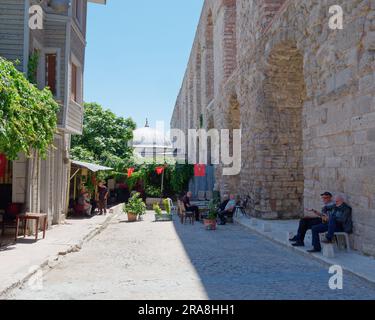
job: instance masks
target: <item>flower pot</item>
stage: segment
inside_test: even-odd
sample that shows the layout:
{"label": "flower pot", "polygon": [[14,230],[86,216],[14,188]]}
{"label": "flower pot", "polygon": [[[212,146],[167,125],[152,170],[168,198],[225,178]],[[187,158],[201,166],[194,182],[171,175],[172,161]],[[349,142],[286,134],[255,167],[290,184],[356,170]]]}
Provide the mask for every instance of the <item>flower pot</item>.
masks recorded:
{"label": "flower pot", "polygon": [[138,219],[138,215],[131,213],[127,213],[128,218],[128,222],[136,222]]}
{"label": "flower pot", "polygon": [[207,231],[208,230],[216,230],[217,224],[217,223],[216,219],[204,219],[204,225]]}

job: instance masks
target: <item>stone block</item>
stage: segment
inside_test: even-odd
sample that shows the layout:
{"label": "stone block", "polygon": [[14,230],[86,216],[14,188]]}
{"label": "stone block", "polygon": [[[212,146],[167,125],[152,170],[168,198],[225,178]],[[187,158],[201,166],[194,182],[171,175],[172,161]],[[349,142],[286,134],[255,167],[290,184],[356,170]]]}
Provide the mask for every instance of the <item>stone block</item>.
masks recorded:
{"label": "stone block", "polygon": [[335,256],[334,245],[332,244],[322,244],[322,252],[324,257],[330,258],[334,258]]}

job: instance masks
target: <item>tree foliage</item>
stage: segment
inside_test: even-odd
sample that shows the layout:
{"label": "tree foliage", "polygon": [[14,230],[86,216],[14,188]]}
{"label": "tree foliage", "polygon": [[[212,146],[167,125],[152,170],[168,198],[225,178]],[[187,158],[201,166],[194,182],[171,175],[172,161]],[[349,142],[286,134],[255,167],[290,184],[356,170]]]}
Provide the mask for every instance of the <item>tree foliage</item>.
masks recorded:
{"label": "tree foliage", "polygon": [[0,57],[0,152],[5,154],[11,160],[16,159],[18,153],[22,152],[29,156],[32,149],[38,150],[43,158],[53,141],[54,133],[56,132],[57,122],[57,114],[59,107],[53,98],[52,94],[49,89],[40,90],[28,81],[23,74],[16,69],[12,63]]}
{"label": "tree foliage", "polygon": [[128,163],[132,158],[133,149],[128,146],[128,142],[133,138],[133,131],[136,127],[134,121],[130,118],[117,117],[114,113],[109,110],[105,110],[102,106],[96,103],[87,103],[84,109],[84,121],[83,134],[80,136],[73,136],[71,154],[74,159],[83,161],[94,162],[114,168],[116,171],[123,172]]}

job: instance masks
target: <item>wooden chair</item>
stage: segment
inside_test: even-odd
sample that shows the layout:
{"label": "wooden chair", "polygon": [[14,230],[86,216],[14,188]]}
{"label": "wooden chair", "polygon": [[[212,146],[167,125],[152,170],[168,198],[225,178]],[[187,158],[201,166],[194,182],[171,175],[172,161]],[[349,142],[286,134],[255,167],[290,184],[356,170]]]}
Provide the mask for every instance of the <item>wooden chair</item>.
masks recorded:
{"label": "wooden chair", "polygon": [[195,217],[194,213],[186,210],[184,205],[182,201],[178,200],[178,206],[182,225],[183,223],[184,225],[189,218],[191,224],[194,225]]}
{"label": "wooden chair", "polygon": [[19,214],[25,211],[25,204],[21,203],[10,203],[2,216],[2,224],[1,222],[2,235],[4,235],[7,228],[16,230],[17,226],[16,227],[17,218]]}

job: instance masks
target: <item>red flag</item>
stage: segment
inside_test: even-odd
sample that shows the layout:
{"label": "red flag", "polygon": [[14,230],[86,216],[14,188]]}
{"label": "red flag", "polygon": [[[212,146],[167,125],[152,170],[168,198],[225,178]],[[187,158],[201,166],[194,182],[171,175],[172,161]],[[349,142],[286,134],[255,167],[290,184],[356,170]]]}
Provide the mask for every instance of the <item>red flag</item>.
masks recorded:
{"label": "red flag", "polygon": [[195,177],[205,177],[206,175],[206,165],[202,164],[195,164],[194,169],[194,173]]}
{"label": "red flag", "polygon": [[128,171],[127,174],[128,174],[128,178],[130,178],[134,172],[136,170],[134,168],[130,168],[126,171]]}
{"label": "red flag", "polygon": [[0,154],[0,178],[5,176],[5,173],[7,160],[4,154]]}
{"label": "red flag", "polygon": [[156,172],[159,176],[160,175],[164,172],[164,167],[158,167],[156,168]]}

